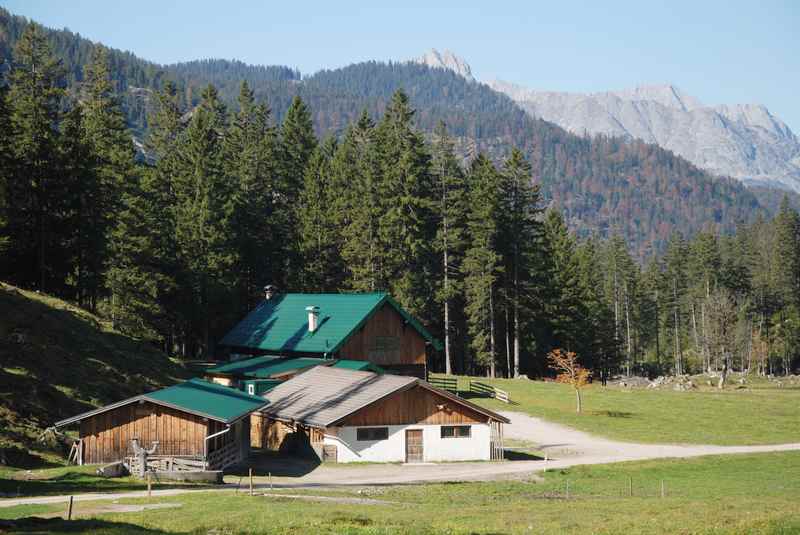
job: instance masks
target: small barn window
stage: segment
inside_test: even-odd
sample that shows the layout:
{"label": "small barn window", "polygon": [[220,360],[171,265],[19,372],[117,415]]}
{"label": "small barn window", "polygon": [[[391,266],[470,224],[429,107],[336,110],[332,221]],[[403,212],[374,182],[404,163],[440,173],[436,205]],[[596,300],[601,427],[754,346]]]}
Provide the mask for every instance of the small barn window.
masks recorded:
{"label": "small barn window", "polygon": [[248,394],[253,395],[255,395],[255,385],[253,384],[248,384]]}
{"label": "small barn window", "polygon": [[441,438],[469,438],[471,435],[471,426],[441,426]]}
{"label": "small barn window", "polygon": [[384,440],[388,439],[388,427],[375,427],[371,428],[357,428],[357,441],[377,441]]}

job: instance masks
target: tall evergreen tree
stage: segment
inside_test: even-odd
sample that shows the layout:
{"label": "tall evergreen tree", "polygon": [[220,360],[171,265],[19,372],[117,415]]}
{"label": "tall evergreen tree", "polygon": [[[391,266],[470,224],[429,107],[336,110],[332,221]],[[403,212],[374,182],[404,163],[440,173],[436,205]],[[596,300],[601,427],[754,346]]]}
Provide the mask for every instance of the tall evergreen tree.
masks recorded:
{"label": "tall evergreen tree", "polygon": [[7,197],[14,200],[8,203],[8,235],[9,257],[3,275],[22,285],[32,285],[43,291],[62,291],[64,276],[51,267],[53,261],[66,255],[62,233],[66,230],[61,223],[64,210],[64,184],[56,173],[59,136],[57,128],[61,118],[61,107],[63,95],[63,70],[59,62],[54,59],[42,28],[32,22],[17,41],[9,77],[10,91],[8,96],[10,112],[9,142],[13,171],[6,185]]}
{"label": "tall evergreen tree", "polygon": [[230,290],[234,285],[232,270],[238,259],[231,227],[234,185],[223,172],[221,137],[226,127],[226,111],[214,86],[208,86],[203,92],[200,105],[195,109],[190,123],[181,137],[177,149],[180,160],[174,182],[176,201],[176,232],[179,260],[186,273],[186,285],[190,293],[182,311],[187,323],[189,344],[199,343],[195,350],[190,347],[188,352],[209,355],[213,352],[212,341],[212,329],[215,324],[228,324],[235,316],[235,310],[231,310]]}
{"label": "tall evergreen tree", "polygon": [[468,242],[463,265],[466,305],[465,309],[471,349],[475,359],[475,364],[485,369],[491,377],[495,375],[497,349],[496,330],[496,314],[497,284],[503,269],[501,256],[498,250],[501,175],[487,157],[481,154],[473,161],[467,176],[469,188],[467,223],[468,233]]}
{"label": "tall evergreen tree", "polygon": [[542,225],[537,218],[541,211],[539,205],[540,201],[539,186],[533,184],[531,167],[520,150],[514,148],[505,163],[501,174],[499,247],[503,257],[504,271],[503,289],[507,317],[511,316],[510,323],[506,329],[506,336],[513,339],[513,377],[518,376],[520,372],[522,325],[526,318],[530,317],[531,303],[530,299],[535,290],[537,266],[542,263],[541,254]]}
{"label": "tall evergreen tree", "polygon": [[436,230],[434,216],[434,195],[430,172],[430,159],[421,134],[414,129],[412,122],[414,113],[404,92],[398,90],[394,94],[376,131],[381,176],[378,189],[384,206],[383,214],[378,223],[380,241],[384,248],[383,261],[389,284],[388,289],[397,300],[414,315],[429,316],[433,305],[433,270],[436,263],[433,244]]}
{"label": "tall evergreen tree", "polygon": [[103,285],[103,273],[109,258],[109,243],[116,214],[120,211],[123,191],[132,179],[135,152],[130,134],[127,130],[124,117],[111,79],[108,50],[99,46],[94,49],[92,62],[86,70],[82,101],[84,142],[87,146],[91,160],[89,166],[94,179],[85,181],[85,190],[80,203],[80,217],[85,231],[84,244],[91,250],[91,254],[81,254],[86,261],[82,263],[78,294],[80,302],[94,309]]}
{"label": "tall evergreen tree", "polygon": [[444,339],[445,374],[453,374],[452,334],[453,328],[454,305],[462,295],[462,279],[461,268],[463,261],[465,242],[466,200],[466,187],[464,174],[456,159],[452,142],[447,133],[445,123],[440,123],[437,127],[432,148],[433,154],[431,171],[436,192],[436,215],[437,225],[436,250],[441,256],[441,282],[437,294],[437,300],[443,311],[442,331]]}
{"label": "tall evergreen tree", "polygon": [[239,259],[238,280],[240,308],[243,312],[252,308],[264,285],[281,281],[283,267],[278,260],[283,247],[280,240],[282,219],[276,204],[280,200],[277,136],[276,130],[270,123],[271,112],[265,104],[256,104],[253,93],[245,80],[241,86],[238,102],[240,110],[233,116],[224,141],[224,167],[228,182],[235,186],[233,216],[232,222]]}

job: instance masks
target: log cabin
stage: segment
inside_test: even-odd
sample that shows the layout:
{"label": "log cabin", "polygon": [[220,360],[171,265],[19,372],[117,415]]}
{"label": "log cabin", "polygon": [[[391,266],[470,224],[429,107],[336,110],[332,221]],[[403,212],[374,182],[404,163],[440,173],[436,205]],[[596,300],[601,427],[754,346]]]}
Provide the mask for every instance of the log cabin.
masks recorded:
{"label": "log cabin", "polygon": [[78,464],[109,463],[130,460],[134,455],[132,440],[137,439],[140,445],[148,449],[158,442],[152,456],[176,459],[206,470],[220,470],[244,461],[250,453],[250,414],[267,404],[267,400],[237,390],[198,379],[192,379],[173,386],[127,399],[56,422],[54,427],[59,428],[75,424],[79,425]]}
{"label": "log cabin", "polygon": [[349,294],[334,294],[276,293],[273,287],[267,287],[264,300],[228,333],[218,343],[221,353],[231,359],[259,356],[336,359],[367,361],[380,367],[389,373],[426,378],[427,352],[441,349],[440,343],[412,316],[385,292]]}
{"label": "log cabin", "polygon": [[327,367],[314,367],[276,386],[264,395],[270,403],[259,411],[263,417],[252,435],[260,437],[262,448],[299,455],[312,456],[324,461],[343,462],[426,462],[443,461],[498,460],[503,458],[502,425],[510,422],[507,418],[432,386],[418,378],[339,369]]}

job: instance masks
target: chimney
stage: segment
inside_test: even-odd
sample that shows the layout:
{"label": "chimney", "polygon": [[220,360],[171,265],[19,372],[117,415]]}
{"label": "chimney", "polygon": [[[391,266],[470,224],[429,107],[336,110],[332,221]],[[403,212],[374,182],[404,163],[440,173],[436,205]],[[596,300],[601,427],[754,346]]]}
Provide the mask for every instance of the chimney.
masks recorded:
{"label": "chimney", "polygon": [[264,287],[264,292],[265,300],[269,301],[271,299],[278,293],[278,289],[277,286],[272,285],[268,285]]}
{"label": "chimney", "polygon": [[318,329],[319,323],[319,312],[320,308],[317,306],[307,306],[305,310],[308,312],[308,329],[310,333],[314,333]]}

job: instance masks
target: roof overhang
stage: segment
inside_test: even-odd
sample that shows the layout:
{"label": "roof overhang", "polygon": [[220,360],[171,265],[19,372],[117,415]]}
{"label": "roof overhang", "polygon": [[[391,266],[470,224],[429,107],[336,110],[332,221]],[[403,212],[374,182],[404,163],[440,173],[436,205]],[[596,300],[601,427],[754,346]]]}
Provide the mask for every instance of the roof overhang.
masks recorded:
{"label": "roof overhang", "polygon": [[231,425],[247,416],[253,412],[259,411],[269,403],[266,399],[263,405],[228,419],[224,419],[199,411],[187,409],[183,407],[156,399],[150,398],[147,394],[143,394],[130,398],[83,413],[77,415],[57,422],[52,426],[56,428],[63,427],[114,409],[138,402],[148,402],[173,409],[188,414],[190,414],[229,425]]}

